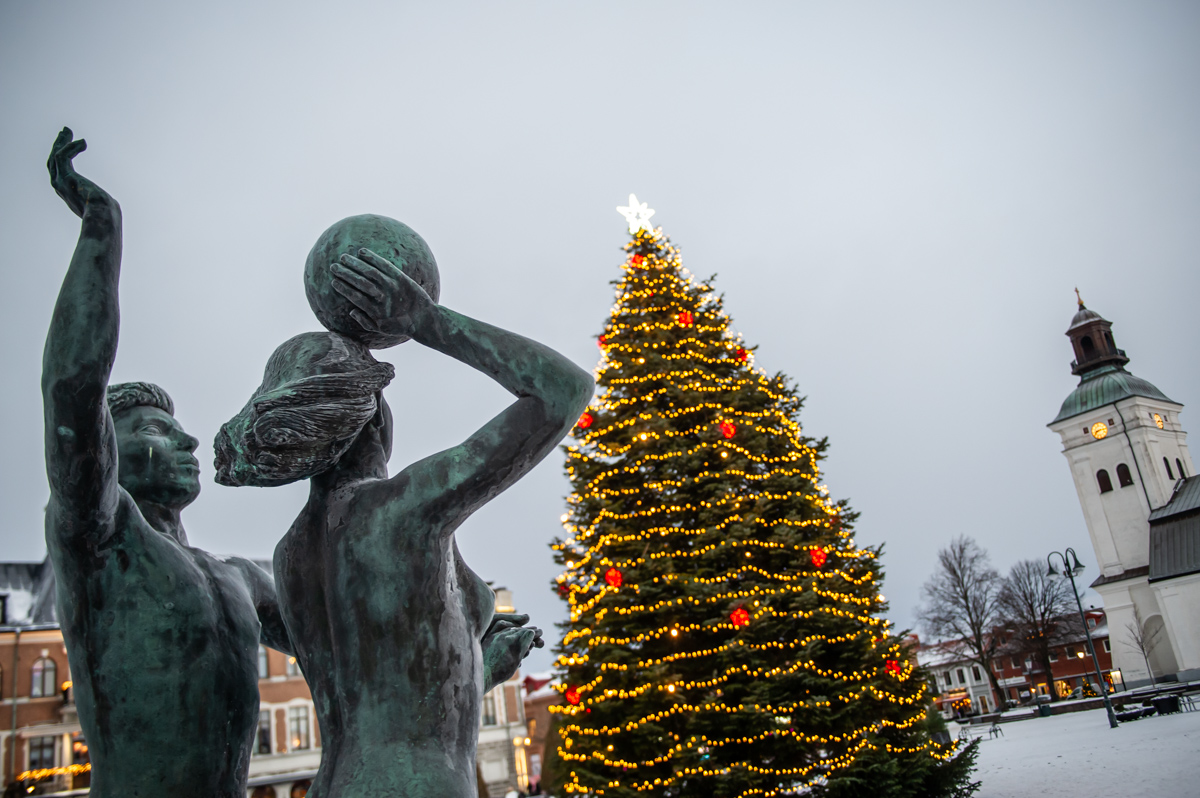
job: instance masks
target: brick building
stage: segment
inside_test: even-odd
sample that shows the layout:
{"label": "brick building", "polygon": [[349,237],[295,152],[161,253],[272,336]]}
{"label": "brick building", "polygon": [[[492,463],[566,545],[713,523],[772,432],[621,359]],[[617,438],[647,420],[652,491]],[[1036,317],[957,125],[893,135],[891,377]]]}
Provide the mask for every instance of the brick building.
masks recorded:
{"label": "brick building", "polygon": [[[947,715],[979,714],[1001,710],[1006,707],[1031,701],[1037,696],[1050,696],[1055,699],[1068,697],[1075,688],[1096,684],[1095,668],[1087,650],[1086,639],[1082,633],[1051,648],[1050,655],[1052,672],[1048,675],[1040,662],[1013,647],[1003,630],[997,630],[1000,652],[992,662],[1003,696],[997,698],[983,668],[966,657],[961,644],[954,642],[918,646],[918,662],[928,671],[935,686],[935,704]],[[1092,609],[1085,612],[1102,675],[1110,690],[1119,690],[1124,688],[1120,671],[1113,668],[1110,637],[1104,610]],[[970,705],[960,704],[965,699]]]}

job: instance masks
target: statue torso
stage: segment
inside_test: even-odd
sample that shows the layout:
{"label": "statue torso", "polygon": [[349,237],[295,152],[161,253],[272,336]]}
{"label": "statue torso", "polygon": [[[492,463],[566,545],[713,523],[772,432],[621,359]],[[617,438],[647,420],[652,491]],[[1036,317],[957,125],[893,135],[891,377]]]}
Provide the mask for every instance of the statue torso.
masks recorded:
{"label": "statue torso", "polygon": [[250,592],[238,568],[159,534],[149,526],[129,496],[122,489],[115,530],[107,540],[94,544],[72,537],[74,521],[51,509],[48,541],[57,576],[58,611],[69,656],[77,707],[94,769],[91,790],[93,798],[139,795],[169,795],[181,798],[243,798],[251,738],[257,721],[257,651],[260,624]]}
{"label": "statue torso", "polygon": [[491,619],[494,605],[492,590],[461,560],[451,534],[445,534],[413,503],[397,499],[394,485],[374,479],[329,493],[316,491],[275,552],[275,568],[281,608],[315,701],[324,745],[322,764],[310,796],[475,796],[474,765],[483,682],[480,640]]}

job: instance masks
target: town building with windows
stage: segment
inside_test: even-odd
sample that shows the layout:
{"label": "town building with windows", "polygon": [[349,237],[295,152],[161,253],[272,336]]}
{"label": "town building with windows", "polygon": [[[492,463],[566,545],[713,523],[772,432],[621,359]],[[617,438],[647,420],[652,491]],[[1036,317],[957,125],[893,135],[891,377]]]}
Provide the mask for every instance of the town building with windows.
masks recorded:
{"label": "town building with windows", "polygon": [[1067,332],[1076,358],[1070,369],[1080,380],[1048,427],[1061,437],[1100,572],[1091,586],[1101,597],[1108,617],[1114,662],[1129,687],[1160,681],[1200,679],[1200,551],[1200,487],[1180,417],[1183,408],[1151,383],[1126,371],[1129,358],[1115,343],[1110,323],[1081,302]]}
{"label": "town building with windows", "polygon": [[[1069,697],[1078,688],[1097,685],[1095,666],[1087,650],[1086,637],[1081,630],[1050,649],[1051,674],[1047,674],[1043,665],[1016,645],[1011,632],[998,628],[991,633],[996,638],[998,653],[991,663],[1002,694],[997,696],[983,667],[969,659],[961,642],[953,641],[917,647],[918,663],[929,672],[935,705],[948,717],[983,714],[1030,702],[1040,695],[1057,699]],[[1104,611],[1090,608],[1085,614],[1103,680],[1110,690],[1121,690],[1124,686],[1122,672],[1113,668],[1112,645]],[[1063,623],[1065,628],[1078,628],[1078,623]]]}

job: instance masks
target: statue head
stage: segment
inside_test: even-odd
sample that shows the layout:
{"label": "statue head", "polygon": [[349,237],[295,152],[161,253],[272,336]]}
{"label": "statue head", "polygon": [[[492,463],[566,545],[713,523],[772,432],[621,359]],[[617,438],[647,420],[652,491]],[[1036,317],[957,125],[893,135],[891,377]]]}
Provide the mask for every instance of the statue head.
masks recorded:
{"label": "statue head", "polygon": [[136,502],[148,502],[181,509],[194,501],[200,491],[198,462],[193,453],[200,442],[185,432],[174,417],[172,400],[164,390],[150,383],[132,382],[110,385],[107,390],[107,404],[115,427],[118,459],[118,482]]}
{"label": "statue head", "polygon": [[364,214],[346,218],[334,224],[321,235],[308,255],[304,275],[306,296],[318,320],[328,329],[376,349],[387,348],[408,340],[408,336],[395,336],[363,330],[350,315],[353,305],[334,289],[329,266],[344,254],[357,255],[360,248],[369,249],[390,261],[421,286],[436,304],[440,293],[440,276],[433,255],[425,241],[407,225],[385,216]]}
{"label": "statue head", "polygon": [[241,412],[221,427],[215,441],[217,483],[230,486],[277,486],[316,476],[334,466],[374,418],[383,430],[381,437],[385,460],[390,451],[390,415],[380,393],[395,375],[392,365],[376,361],[365,344],[332,332],[310,332],[293,337],[275,350],[266,366],[263,381]]}

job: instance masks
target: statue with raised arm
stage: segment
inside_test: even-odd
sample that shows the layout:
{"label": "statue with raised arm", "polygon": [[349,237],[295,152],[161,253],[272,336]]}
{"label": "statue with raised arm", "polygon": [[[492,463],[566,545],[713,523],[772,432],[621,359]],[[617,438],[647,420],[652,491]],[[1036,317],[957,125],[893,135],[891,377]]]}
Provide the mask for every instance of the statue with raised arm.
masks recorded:
{"label": "statue with raised arm", "polygon": [[122,219],[119,205],[108,193],[76,172],[71,160],[87,147],[65,128],[56,139],[48,164],[53,188],[82,222],[82,231],[56,303],[45,347],[42,380],[47,471],[51,490],[46,530],[48,551],[56,576],[58,613],[68,652],[79,719],[90,750],[92,798],[169,795],[173,798],[244,798],[252,739],[258,721],[257,652],[259,642],[290,652],[271,577],[246,559],[219,559],[188,545],[180,514],[199,494],[197,444],[174,419],[172,401],[162,389],[149,383],[108,384],[119,336],[118,284],[122,247]]}
{"label": "statue with raised arm", "polygon": [[[219,483],[268,486],[309,478],[309,500],[274,552],[282,612],[314,699],[325,749],[309,798],[474,798],[476,746],[483,692],[511,676],[540,635],[524,615],[495,615],[492,589],[463,562],[453,534],[469,515],[527,473],[571,428],[593,393],[589,375],[547,347],[436,305],[437,277],[429,250],[412,229],[386,217],[362,216],[340,221],[319,239],[306,270],[309,299],[322,322],[337,332],[306,333],[283,343],[269,359],[262,384],[244,409],[221,429],[216,444]],[[375,361],[368,347],[391,345],[410,338],[491,376],[517,400],[461,444],[387,475],[394,422],[381,390],[393,377],[393,366]]]}

